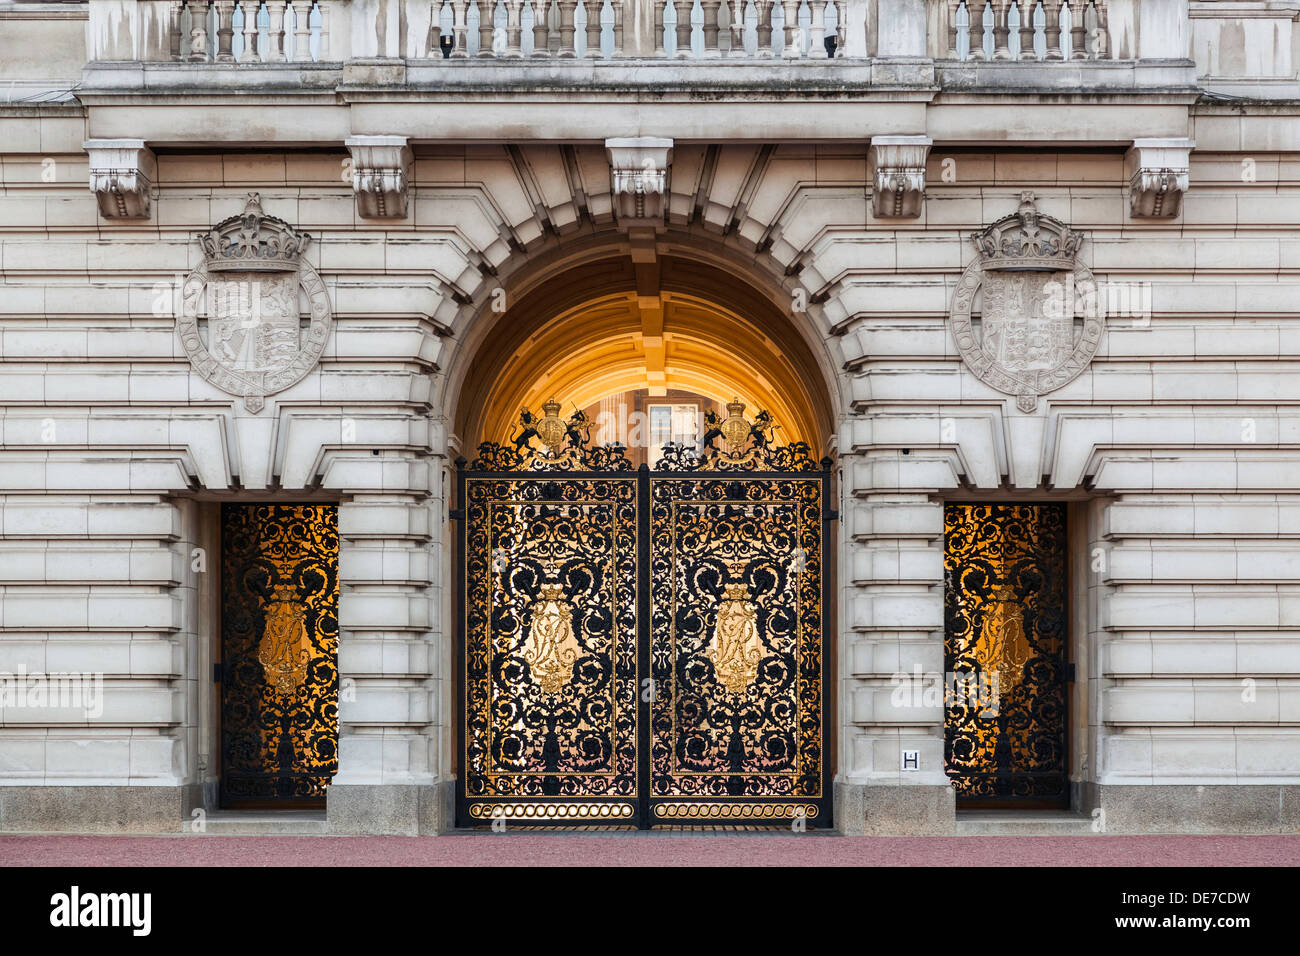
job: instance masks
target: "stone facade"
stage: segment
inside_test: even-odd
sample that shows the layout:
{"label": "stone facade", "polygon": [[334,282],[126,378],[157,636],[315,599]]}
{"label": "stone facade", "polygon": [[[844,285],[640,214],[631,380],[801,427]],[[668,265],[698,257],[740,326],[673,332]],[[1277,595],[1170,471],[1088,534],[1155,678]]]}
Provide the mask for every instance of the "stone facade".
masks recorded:
{"label": "stone facade", "polygon": [[[1068,501],[1071,531],[1070,775],[1079,812],[1102,810],[1109,831],[1293,831],[1300,827],[1300,328],[1300,88],[1291,39],[1295,12],[1274,4],[1115,0],[1049,57],[998,13],[982,45],[950,30],[951,4],[906,0],[774,5],[788,18],[735,30],[704,2],[705,21],[665,48],[663,4],[631,0],[574,57],[573,3],[558,2],[525,51],[518,3],[502,4],[499,35],[458,1],[445,6],[452,57],[430,43],[437,5],[328,2],[286,32],[283,2],[254,55],[243,16],[259,5],[102,0],[49,4],[0,2],[0,672],[103,674],[102,715],[0,707],[0,830],[177,830],[214,792],[215,513],[220,501],[320,500],[340,503],[340,673],[354,692],[340,703],[340,764],[327,811],[334,832],[435,832],[450,826],[447,797],[456,770],[451,464],[473,437],[455,432],[475,353],[511,315],[491,306],[600,255],[695,255],[744,280],[785,314],[820,366],[819,399],[831,409],[839,509],[832,731],[838,826],[845,833],[953,832],[956,817],[944,768],[942,708],[897,708],[896,674],[943,671],[943,503],[994,500]],[[205,261],[195,235],[243,211],[253,191],[266,213],[313,237],[301,255],[327,293],[333,323],[317,364],[253,407],[196,371],[176,330],[186,277]],[[1027,191],[1037,211],[1082,236],[1077,256],[1106,298],[1105,331],[1085,368],[1026,407],[976,374],[954,340],[951,315],[964,271],[980,256],[970,236],[1017,212]],[[834,20],[781,34],[799,8]],[[901,770],[902,750],[919,750],[919,770]]]}

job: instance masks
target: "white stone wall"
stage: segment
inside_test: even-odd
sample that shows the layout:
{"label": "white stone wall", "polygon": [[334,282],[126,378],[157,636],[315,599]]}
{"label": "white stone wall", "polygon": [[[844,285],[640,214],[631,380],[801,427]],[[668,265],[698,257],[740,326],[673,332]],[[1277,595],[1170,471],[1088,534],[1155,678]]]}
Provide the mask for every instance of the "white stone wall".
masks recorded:
{"label": "white stone wall", "polygon": [[[776,302],[802,287],[823,304],[793,315],[834,374],[841,495],[836,723],[839,779],[859,784],[942,784],[942,710],[892,706],[893,674],[942,671],[942,502],[949,496],[1086,501],[1071,557],[1090,564],[1078,688],[1088,722],[1078,776],[1102,784],[1300,783],[1300,534],[1297,295],[1300,125],[1207,111],[1197,116],[1190,191],[1179,219],[1142,223],[1129,218],[1122,145],[1090,151],[949,149],[936,129],[923,219],[898,223],[871,217],[865,144],[676,147],[668,206],[674,241],[707,243],[746,268]],[[0,784],[197,784],[211,768],[212,575],[192,570],[193,548],[212,546],[202,509],[231,495],[327,496],[341,501],[341,785],[445,783],[453,764],[448,471],[459,369],[487,333],[486,297],[527,262],[611,230],[608,166],[600,146],[575,146],[570,164],[555,144],[418,148],[410,216],[388,224],[359,220],[338,153],[162,153],[151,220],[104,222],[86,185],[83,117],[72,108],[0,143],[0,400],[4,442],[0,455],[0,669],[103,671],[105,716],[92,724],[74,715],[0,713]],[[1150,321],[1115,320],[1086,373],[1024,414],[965,370],[945,324],[954,284],[973,254],[969,233],[1014,210],[1021,190],[1036,190],[1040,209],[1088,235],[1081,255],[1099,278],[1150,287]],[[319,367],[255,415],[190,371],[174,332],[168,289],[200,260],[193,233],[241,210],[247,190],[259,190],[265,210],[316,236],[306,256],[327,283],[336,325]],[[920,749],[921,771],[901,773],[899,750]]]}
{"label": "white stone wall", "polygon": [[[858,259],[874,265],[842,280],[844,345],[855,408],[867,414],[840,435],[849,490],[844,527],[854,588],[847,586],[848,672],[856,680],[843,770],[861,782],[900,778],[897,750],[922,734],[922,773],[901,775],[903,782],[930,782],[941,754],[940,713],[899,712],[887,705],[894,669],[942,669],[942,496],[951,491],[993,498],[1004,491],[1083,492],[1095,498],[1087,540],[1072,542],[1072,559],[1089,566],[1089,628],[1078,676],[1090,722],[1085,778],[1103,784],[1294,784],[1300,771],[1300,675],[1297,482],[1296,349],[1294,273],[1288,155],[1251,156],[1257,180],[1241,182],[1244,154],[1195,156],[1184,215],[1167,225],[1141,226],[1129,221],[1117,158],[956,154],[957,183],[936,184],[947,155],[935,147],[923,232],[865,241]],[[1011,180],[1039,193],[1039,207],[1089,234],[1082,254],[1099,278],[1150,284],[1151,319],[1115,319],[1090,369],[1027,415],[974,379],[957,358],[943,318],[954,280],[974,252],[955,234],[1012,210]]]}

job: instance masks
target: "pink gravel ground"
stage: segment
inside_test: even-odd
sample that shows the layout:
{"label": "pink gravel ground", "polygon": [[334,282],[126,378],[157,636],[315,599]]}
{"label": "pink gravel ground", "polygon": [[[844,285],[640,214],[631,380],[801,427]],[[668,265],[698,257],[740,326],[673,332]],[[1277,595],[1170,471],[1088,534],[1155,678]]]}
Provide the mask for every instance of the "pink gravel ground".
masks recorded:
{"label": "pink gravel ground", "polygon": [[435,837],[109,836],[0,836],[0,866],[561,866],[584,865],[623,866],[1093,866],[1097,867],[1154,866],[1300,866],[1300,835],[1230,836],[906,837],[748,836],[729,837],[540,835],[483,833]]}

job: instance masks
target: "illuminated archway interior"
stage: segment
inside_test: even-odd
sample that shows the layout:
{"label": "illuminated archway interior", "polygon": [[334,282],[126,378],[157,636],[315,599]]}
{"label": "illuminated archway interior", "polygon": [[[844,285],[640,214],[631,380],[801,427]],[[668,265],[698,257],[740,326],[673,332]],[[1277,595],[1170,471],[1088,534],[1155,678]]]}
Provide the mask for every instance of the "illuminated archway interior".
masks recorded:
{"label": "illuminated archway interior", "polygon": [[665,439],[694,441],[692,424],[707,408],[726,415],[725,405],[733,399],[745,403],[747,417],[766,409],[778,425],[772,439],[778,444],[806,441],[816,458],[824,453],[832,422],[825,382],[805,341],[771,301],[734,275],[698,261],[664,255],[648,266],[625,257],[610,257],[576,266],[541,283],[508,307],[476,353],[461,390],[456,428],[469,452],[481,441],[509,442],[517,433],[522,408],[540,415],[542,404],[552,398],[562,403],[564,418],[579,407],[598,425],[592,440],[626,442],[634,460],[643,460],[647,449]]}

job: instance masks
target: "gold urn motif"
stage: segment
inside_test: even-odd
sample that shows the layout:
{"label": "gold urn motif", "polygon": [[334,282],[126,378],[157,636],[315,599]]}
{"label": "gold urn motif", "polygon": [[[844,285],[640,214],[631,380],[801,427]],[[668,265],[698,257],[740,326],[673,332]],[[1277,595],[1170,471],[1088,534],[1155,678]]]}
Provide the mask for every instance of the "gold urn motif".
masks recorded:
{"label": "gold urn motif", "polygon": [[756,679],[762,652],[756,609],[748,597],[748,589],[742,579],[743,565],[733,564],[728,567],[732,582],[725,585],[723,600],[719,603],[713,638],[706,655],[712,663],[717,677],[729,693],[743,694],[749,685]]}
{"label": "gold urn motif", "polygon": [[574,664],[581,650],[572,623],[572,606],[563,595],[563,586],[556,581],[541,584],[539,597],[532,606],[529,632],[524,644],[522,656],[529,666],[532,677],[546,694],[556,694],[570,681]]}
{"label": "gold urn motif", "polygon": [[984,616],[972,654],[984,675],[997,675],[999,696],[1004,696],[1021,683],[1026,663],[1034,655],[1024,631],[1023,620],[1024,611],[1011,588],[999,587],[994,592],[992,600]]}
{"label": "gold urn motif", "polygon": [[281,584],[275,587],[264,611],[264,630],[258,652],[258,660],[262,664],[267,681],[278,696],[293,696],[306,680],[311,654],[305,619],[305,610],[293,586]]}

